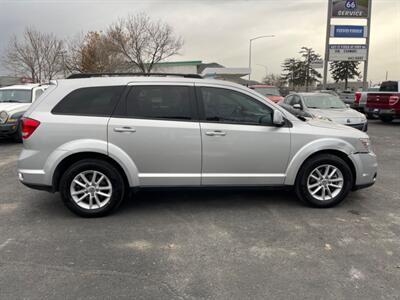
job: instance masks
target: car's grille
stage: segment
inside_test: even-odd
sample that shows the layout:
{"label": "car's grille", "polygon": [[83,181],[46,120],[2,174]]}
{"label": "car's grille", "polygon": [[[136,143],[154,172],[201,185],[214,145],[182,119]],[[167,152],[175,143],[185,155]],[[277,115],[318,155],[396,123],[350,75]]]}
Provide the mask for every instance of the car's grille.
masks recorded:
{"label": "car's grille", "polygon": [[362,130],[364,129],[364,123],[360,123],[362,124],[346,124],[346,125],[357,129]]}

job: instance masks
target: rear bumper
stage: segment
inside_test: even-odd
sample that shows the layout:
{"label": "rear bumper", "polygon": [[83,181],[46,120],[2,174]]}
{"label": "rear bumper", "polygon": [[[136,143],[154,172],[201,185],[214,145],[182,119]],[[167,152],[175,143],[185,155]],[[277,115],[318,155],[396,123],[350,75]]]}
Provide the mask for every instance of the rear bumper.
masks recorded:
{"label": "rear bumper", "polygon": [[396,118],[400,118],[400,109],[388,108],[381,108],[383,109],[377,108],[372,108],[368,107],[370,108],[366,108],[366,112],[371,114],[375,114],[380,116],[384,116]]}

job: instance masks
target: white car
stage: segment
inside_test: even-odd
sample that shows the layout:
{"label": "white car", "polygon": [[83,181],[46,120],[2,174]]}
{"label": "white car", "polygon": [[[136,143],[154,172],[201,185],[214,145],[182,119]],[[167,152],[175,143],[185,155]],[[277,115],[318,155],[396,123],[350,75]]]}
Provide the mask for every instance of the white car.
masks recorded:
{"label": "white car", "polygon": [[24,85],[17,85],[0,88],[0,137],[12,137],[17,141],[21,141],[21,136],[19,123],[22,116],[32,103],[33,102],[40,97],[48,86],[47,85],[31,84]]}
{"label": "white car", "polygon": [[308,114],[315,118],[327,120],[337,123],[355,128],[366,132],[368,128],[368,123],[365,115],[351,108],[342,101],[339,97],[324,93],[294,93],[287,96],[283,101],[284,105],[289,105],[295,109],[299,110]]}

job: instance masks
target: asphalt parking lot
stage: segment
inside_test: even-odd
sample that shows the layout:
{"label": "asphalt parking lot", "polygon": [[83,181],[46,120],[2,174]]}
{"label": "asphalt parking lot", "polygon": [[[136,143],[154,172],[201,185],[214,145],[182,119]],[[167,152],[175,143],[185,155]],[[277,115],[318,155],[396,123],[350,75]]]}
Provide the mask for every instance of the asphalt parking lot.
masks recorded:
{"label": "asphalt parking lot", "polygon": [[369,131],[380,166],[377,183],[371,188],[353,192],[343,204],[333,209],[312,209],[301,205],[290,192],[254,191],[207,191],[143,192],[123,204],[117,213],[102,219],[84,219],[76,217],[63,206],[58,195],[28,189],[18,182],[16,174],[16,162],[21,146],[10,141],[0,139],[0,299],[106,298],[155,299],[303,299],[392,299],[400,297],[400,122],[391,125],[372,120]]}

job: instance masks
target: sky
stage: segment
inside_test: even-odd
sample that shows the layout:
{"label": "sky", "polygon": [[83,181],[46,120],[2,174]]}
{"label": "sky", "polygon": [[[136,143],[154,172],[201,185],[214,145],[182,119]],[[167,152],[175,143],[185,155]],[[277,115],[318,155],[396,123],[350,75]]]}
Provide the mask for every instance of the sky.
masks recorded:
{"label": "sky", "polygon": [[[184,45],[179,55],[172,57],[169,61],[201,60],[205,62],[217,62],[227,67],[248,67],[249,39],[261,35],[275,35],[275,37],[262,39],[253,42],[252,51],[252,79],[260,80],[266,72],[280,74],[282,62],[287,58],[298,57],[301,46],[311,47],[323,56],[325,43],[327,7],[328,0],[181,0],[147,1],[125,0],[55,0],[51,1],[27,0],[0,0],[0,56],[4,54],[5,49],[12,35],[20,36],[26,26],[33,26],[40,31],[54,33],[60,38],[71,38],[90,30],[103,30],[112,23],[130,14],[144,12],[154,19],[159,19],[171,25],[176,33],[184,38]],[[372,9],[370,55],[368,80],[377,83],[385,79],[387,71],[389,79],[400,79],[400,0],[372,0]],[[8,73],[0,63],[0,74],[4,75]]]}

